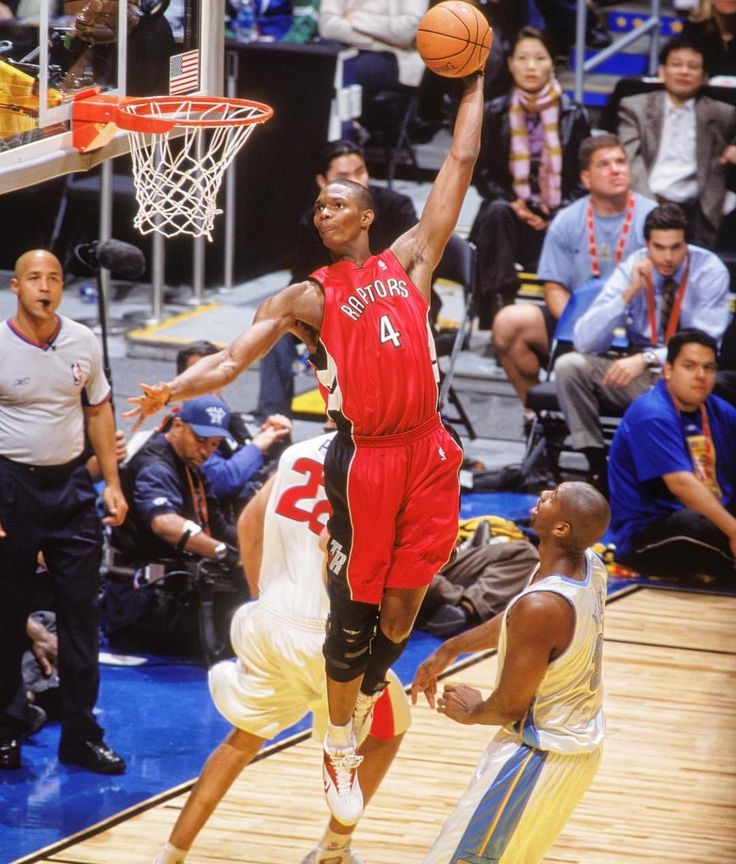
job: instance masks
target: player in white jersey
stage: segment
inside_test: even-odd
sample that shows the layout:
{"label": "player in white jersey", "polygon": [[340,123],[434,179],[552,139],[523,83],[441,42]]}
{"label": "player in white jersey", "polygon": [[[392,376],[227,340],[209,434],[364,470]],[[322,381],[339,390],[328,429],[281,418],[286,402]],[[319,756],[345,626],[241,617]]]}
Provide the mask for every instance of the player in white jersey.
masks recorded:
{"label": "player in white jersey", "polygon": [[497,617],[449,640],[419,667],[412,689],[413,702],[421,691],[434,708],[438,676],[459,654],[498,647],[498,670],[493,692],[485,701],[478,690],[462,685],[445,685],[442,696],[436,700],[437,710],[459,723],[501,725],[481,758],[471,782],[424,859],[424,864],[535,864],[541,862],[591,782],[601,758],[605,723],[602,710],[601,663],[607,572],[604,564],[589,547],[600,539],[608,526],[610,511],[604,496],[587,483],[564,483],[552,491],[544,491],[530,514],[540,540],[540,563],[529,584]]}
{"label": "player in white jersey", "polygon": [[[324,558],[319,539],[330,511],[324,490],[323,463],[333,433],[292,445],[281,456],[277,472],[243,510],[238,525],[239,545],[252,596],[259,598],[242,606],[232,618],[231,637],[237,660],[220,662],[209,671],[209,685],[216,707],[235,727],[210,756],[159,857],[156,864],[181,864],[202,826],[240,772],[255,757],[264,742],[303,718],[311,710],[314,717],[313,733],[321,742],[327,726],[326,682],[322,649],[329,605],[323,577]],[[390,683],[376,704],[368,736],[363,743],[360,780],[365,796],[370,796],[376,789],[394,757],[410,721],[410,705],[397,677],[390,671]],[[349,846],[353,829],[332,819],[318,845],[302,864],[363,864]]]}

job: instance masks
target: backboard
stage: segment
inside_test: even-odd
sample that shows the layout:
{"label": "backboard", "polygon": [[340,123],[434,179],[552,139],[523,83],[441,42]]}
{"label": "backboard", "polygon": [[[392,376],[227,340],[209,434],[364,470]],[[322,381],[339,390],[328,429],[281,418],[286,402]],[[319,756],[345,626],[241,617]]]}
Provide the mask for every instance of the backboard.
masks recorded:
{"label": "backboard", "polygon": [[62,174],[84,170],[129,150],[127,135],[121,132],[102,148],[81,154],[72,146],[71,119],[72,100],[97,88],[103,93],[137,96],[184,94],[221,95],[224,42],[224,0],[19,0],[15,20],[0,22],[0,194],[34,184]]}

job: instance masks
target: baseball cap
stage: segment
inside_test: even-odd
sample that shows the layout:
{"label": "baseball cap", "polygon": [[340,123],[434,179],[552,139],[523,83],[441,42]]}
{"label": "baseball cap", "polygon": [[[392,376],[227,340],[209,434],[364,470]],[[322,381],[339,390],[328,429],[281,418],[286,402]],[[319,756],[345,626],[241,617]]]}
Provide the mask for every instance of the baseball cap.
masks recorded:
{"label": "baseball cap", "polygon": [[225,436],[229,434],[230,409],[224,401],[213,395],[206,395],[184,402],[177,416],[189,425],[198,436],[205,437]]}

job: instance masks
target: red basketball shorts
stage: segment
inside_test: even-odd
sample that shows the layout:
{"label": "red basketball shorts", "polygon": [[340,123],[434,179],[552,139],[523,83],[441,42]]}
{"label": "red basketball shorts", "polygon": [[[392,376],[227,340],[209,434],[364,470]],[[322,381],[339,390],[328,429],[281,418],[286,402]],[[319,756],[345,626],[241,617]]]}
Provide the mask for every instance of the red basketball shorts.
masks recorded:
{"label": "red basketball shorts", "polygon": [[416,588],[426,586],[451,556],[457,536],[459,511],[459,470],[462,463],[462,450],[436,416],[416,429],[402,434],[375,437],[351,436],[338,433],[329,448],[325,463],[326,492],[334,512],[329,521],[328,564],[330,575],[346,579],[353,601],[380,604],[385,588]]}

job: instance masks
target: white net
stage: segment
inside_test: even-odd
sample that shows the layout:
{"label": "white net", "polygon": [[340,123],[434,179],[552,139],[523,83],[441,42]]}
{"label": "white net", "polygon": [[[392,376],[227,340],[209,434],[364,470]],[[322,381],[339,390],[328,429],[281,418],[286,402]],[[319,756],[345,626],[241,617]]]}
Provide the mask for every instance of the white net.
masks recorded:
{"label": "white net", "polygon": [[156,101],[132,102],[124,106],[125,113],[134,117],[152,117],[174,122],[174,128],[167,132],[146,133],[128,130],[131,146],[134,182],[138,209],[133,225],[143,234],[157,232],[167,237],[188,234],[195,237],[205,236],[211,241],[215,217],[220,213],[216,200],[224,173],[257,124],[268,119],[272,112],[269,106],[238,100],[166,97]]}

